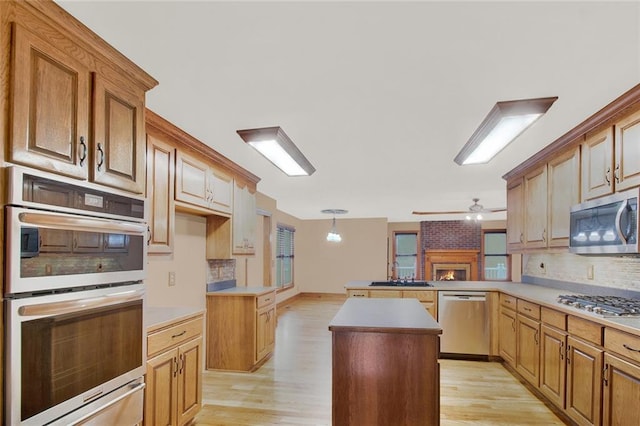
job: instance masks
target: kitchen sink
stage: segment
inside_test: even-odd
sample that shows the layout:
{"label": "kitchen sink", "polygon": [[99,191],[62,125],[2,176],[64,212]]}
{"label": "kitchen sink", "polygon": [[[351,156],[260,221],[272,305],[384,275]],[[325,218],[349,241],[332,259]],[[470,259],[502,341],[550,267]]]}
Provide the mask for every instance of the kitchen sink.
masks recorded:
{"label": "kitchen sink", "polygon": [[389,286],[410,287],[433,287],[433,285],[426,281],[399,280],[392,280],[388,281],[375,281],[371,282],[370,286]]}

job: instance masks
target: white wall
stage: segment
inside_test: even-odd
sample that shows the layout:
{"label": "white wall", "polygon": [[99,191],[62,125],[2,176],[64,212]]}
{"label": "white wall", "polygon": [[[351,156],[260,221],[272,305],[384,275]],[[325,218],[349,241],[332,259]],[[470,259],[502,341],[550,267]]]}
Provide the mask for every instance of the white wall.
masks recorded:
{"label": "white wall", "polygon": [[386,279],[387,220],[383,218],[367,219],[347,219],[337,218],[337,228],[343,239],[341,243],[331,243],[326,241],[326,236],[331,226],[331,220],[304,220],[296,231],[295,248],[295,276],[296,284],[301,292],[334,293],[345,294],[344,285],[350,280],[381,280]]}
{"label": "white wall", "polygon": [[[205,296],[206,290],[206,218],[186,214],[176,213],[176,223],[174,253],[170,255],[148,255],[148,277],[146,281],[147,295],[146,302],[148,306],[186,306],[204,309],[206,304]],[[170,270],[176,273],[176,286],[169,287],[168,280]]]}

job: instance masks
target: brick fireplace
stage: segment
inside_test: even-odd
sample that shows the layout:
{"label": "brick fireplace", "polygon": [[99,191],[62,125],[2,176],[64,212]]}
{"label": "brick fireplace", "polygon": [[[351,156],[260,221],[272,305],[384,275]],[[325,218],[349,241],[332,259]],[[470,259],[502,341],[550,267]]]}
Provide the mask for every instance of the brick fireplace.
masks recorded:
{"label": "brick fireplace", "polygon": [[434,263],[437,270],[444,270],[438,274],[448,274],[448,278],[452,275],[455,280],[477,280],[480,275],[481,261],[479,254],[481,249],[482,233],[481,224],[463,220],[461,221],[422,221],[420,228],[420,237],[421,257],[420,261],[421,275],[425,280],[437,280],[438,277],[434,278]]}
{"label": "brick fireplace", "polygon": [[459,281],[474,281],[478,280],[478,262],[479,250],[425,250],[424,254],[425,276],[425,280],[442,281],[452,280]]}

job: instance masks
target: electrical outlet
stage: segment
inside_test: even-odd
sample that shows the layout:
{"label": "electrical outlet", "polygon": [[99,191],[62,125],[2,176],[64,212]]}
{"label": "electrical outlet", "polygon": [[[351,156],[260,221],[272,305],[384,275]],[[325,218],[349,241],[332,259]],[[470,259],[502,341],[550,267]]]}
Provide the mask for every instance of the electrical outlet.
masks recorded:
{"label": "electrical outlet", "polygon": [[175,273],[174,271],[170,271],[169,274],[168,285],[171,286],[175,286],[176,282],[175,277]]}
{"label": "electrical outlet", "polygon": [[546,265],[544,263],[540,263],[540,271],[542,275],[546,274]]}
{"label": "electrical outlet", "polygon": [[594,265],[592,264],[590,264],[587,269],[587,279],[592,280],[594,279]]}

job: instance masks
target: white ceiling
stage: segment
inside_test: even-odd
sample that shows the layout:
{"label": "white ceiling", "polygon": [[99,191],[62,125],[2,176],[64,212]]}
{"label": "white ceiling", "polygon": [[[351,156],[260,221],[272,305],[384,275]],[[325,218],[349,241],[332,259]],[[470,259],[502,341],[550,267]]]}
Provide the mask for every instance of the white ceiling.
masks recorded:
{"label": "white ceiling", "polygon": [[[261,178],[258,190],[278,201],[278,209],[302,219],[328,219],[321,209],[349,209],[345,218],[385,217],[392,221],[416,221],[426,218],[412,215],[412,210],[465,210],[476,196],[485,207],[506,206],[505,181],[500,177],[640,81],[640,6],[637,1],[571,2],[442,2],[424,1],[402,2],[325,2],[111,1],[58,1],[60,5],[161,82],[146,96],[149,108]],[[497,101],[548,96],[560,97],[544,117],[487,165],[458,167],[452,160]],[[235,130],[280,125],[318,171],[310,177],[288,178],[240,139]],[[429,220],[454,218],[436,215]]]}

